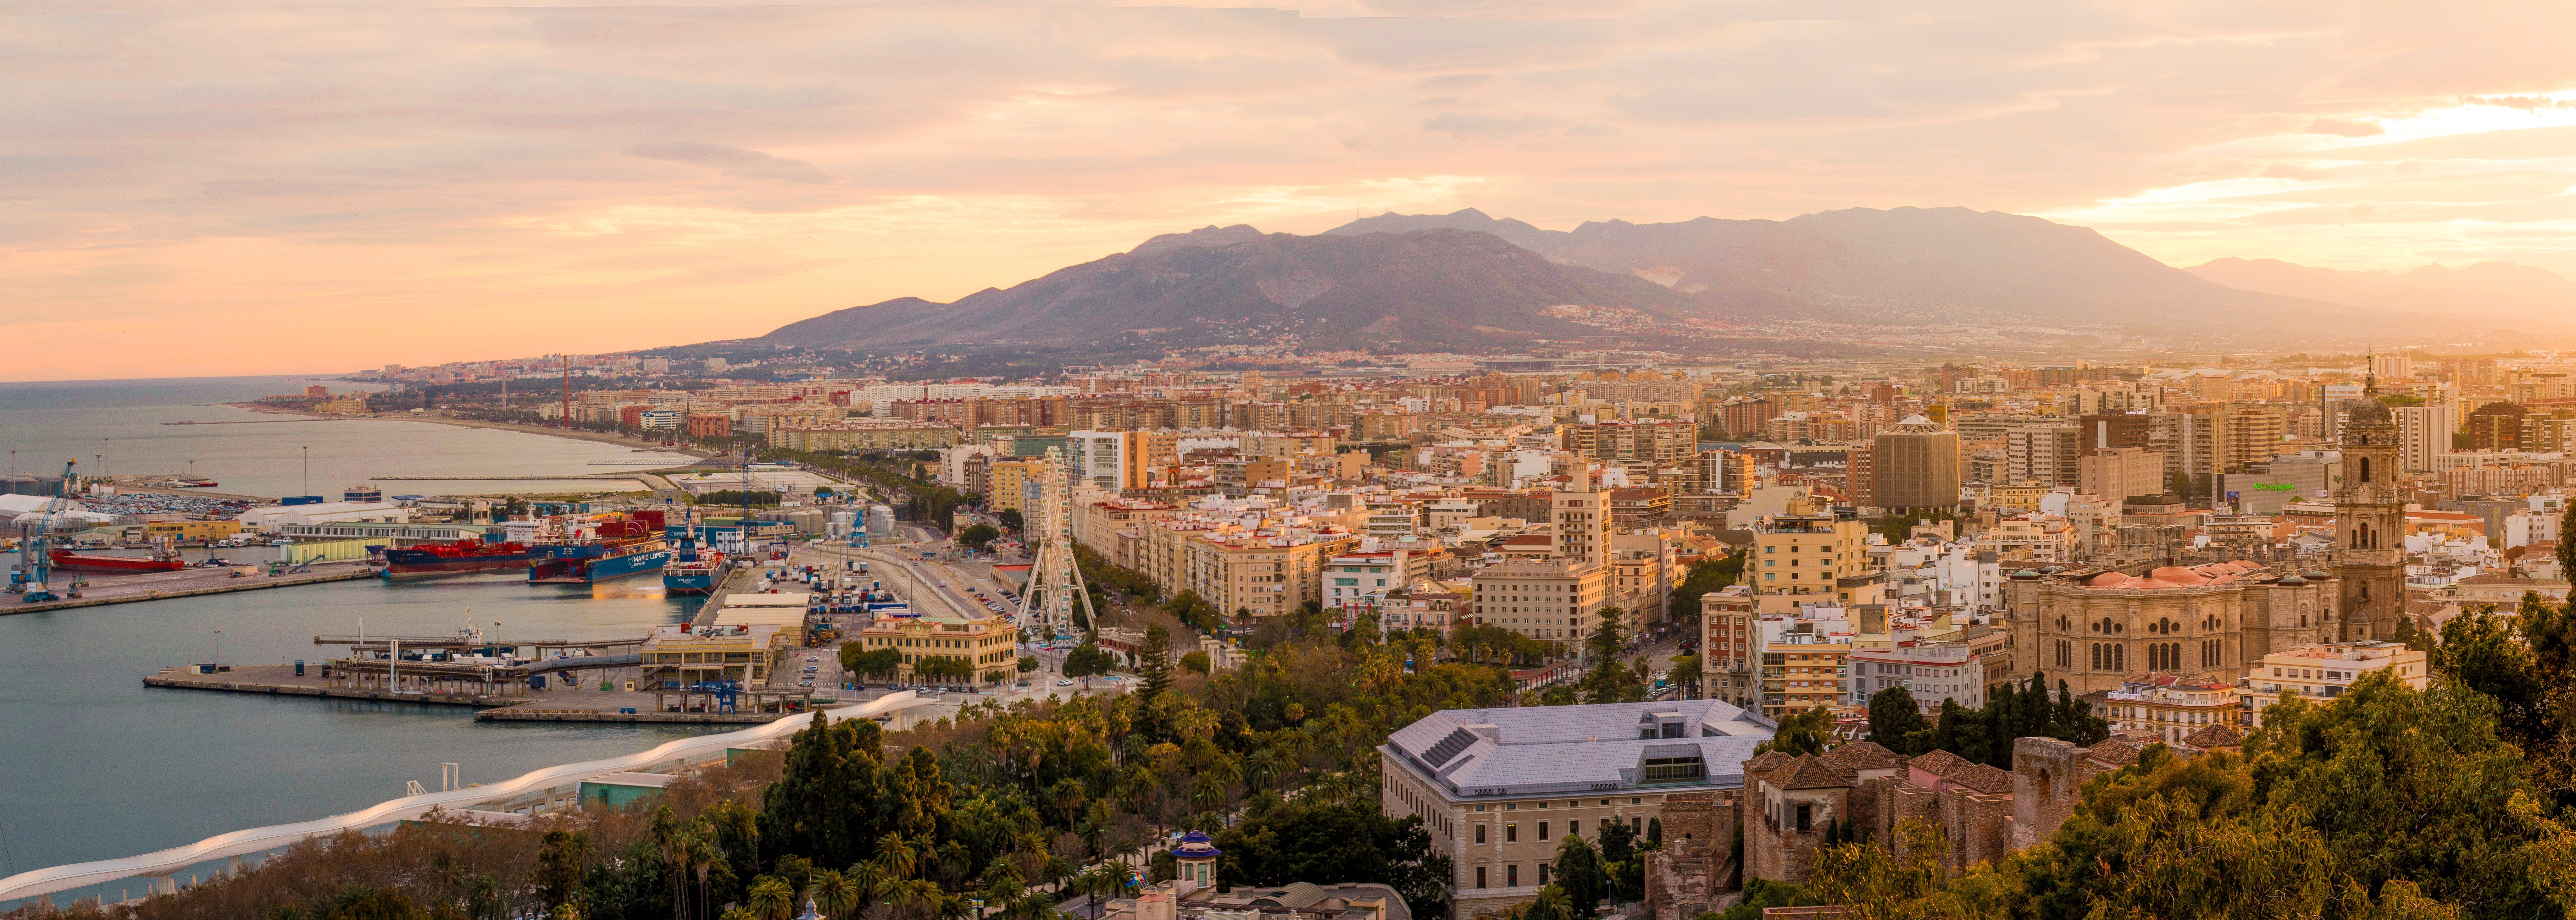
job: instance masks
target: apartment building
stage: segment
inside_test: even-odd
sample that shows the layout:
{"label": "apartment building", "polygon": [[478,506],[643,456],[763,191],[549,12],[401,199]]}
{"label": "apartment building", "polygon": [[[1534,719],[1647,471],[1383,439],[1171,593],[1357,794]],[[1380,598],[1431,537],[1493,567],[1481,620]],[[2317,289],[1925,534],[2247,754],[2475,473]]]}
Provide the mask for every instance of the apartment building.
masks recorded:
{"label": "apartment building", "polygon": [[1419,549],[1363,549],[1334,556],[1326,561],[1322,577],[1321,603],[1327,610],[1367,605],[1371,597],[1430,578],[1437,559],[1447,554],[1445,549],[1432,542]]}
{"label": "apartment building", "polygon": [[2238,711],[2241,725],[2261,728],[2263,709],[2287,696],[2302,696],[2321,701],[2339,697],[2353,683],[2371,672],[2392,672],[2400,682],[2420,690],[2428,684],[2427,654],[2387,640],[2307,644],[2267,654],[2233,691],[2236,698],[2230,702]]}
{"label": "apartment building", "polygon": [[1761,658],[1757,675],[1760,682],[1759,712],[1775,721],[1816,707],[1840,710],[1850,707],[1847,685],[1849,679],[1848,660],[1856,634],[1841,607],[1806,607],[1800,616],[1764,616],[1757,621]]}
{"label": "apartment building", "polygon": [[1477,623],[1500,626],[1535,639],[1550,641],[1575,641],[1596,627],[1598,610],[1611,604],[1610,569],[1595,565],[1582,565],[1563,558],[1512,559],[1474,572],[1474,616]]}
{"label": "apartment building", "polygon": [[1755,604],[1748,585],[1738,584],[1701,596],[1702,625],[1701,646],[1704,692],[1710,698],[1724,700],[1738,706],[1754,706],[1757,670],[1760,662],[1760,633],[1756,625]]}
{"label": "apartment building", "polygon": [[2210,725],[2240,725],[2242,710],[2235,688],[2226,681],[2199,675],[2151,673],[2140,679],[2125,681],[2105,694],[2101,712],[2114,732],[2143,731],[2155,733],[2169,743],[2179,744],[2186,736]]}
{"label": "apartment building", "polygon": [[1691,701],[1440,711],[1394,732],[1381,747],[1382,807],[1390,817],[1417,816],[1456,871],[1451,898],[1459,916],[1479,915],[1528,901],[1551,880],[1556,847],[1568,837],[1595,837],[1606,822],[1624,823],[1640,833],[1662,814],[1668,797],[1742,789],[1745,760],[1773,733],[1774,723],[1721,701]]}
{"label": "apartment building", "polygon": [[1791,499],[1784,513],[1765,517],[1756,523],[1752,558],[1747,562],[1746,577],[1756,598],[1757,611],[1767,614],[1787,614],[1800,606],[1817,603],[1875,603],[1873,572],[1866,548],[1867,527],[1856,520],[1842,520],[1822,500],[1803,496]]}
{"label": "apartment building", "polygon": [[1968,642],[1912,639],[1892,642],[1883,647],[1856,648],[1847,655],[1849,670],[1849,705],[1865,709],[1874,695],[1894,687],[1904,687],[1926,716],[1939,711],[1944,700],[1954,700],[1966,708],[1982,708],[1985,701],[1986,674],[1983,659]]}

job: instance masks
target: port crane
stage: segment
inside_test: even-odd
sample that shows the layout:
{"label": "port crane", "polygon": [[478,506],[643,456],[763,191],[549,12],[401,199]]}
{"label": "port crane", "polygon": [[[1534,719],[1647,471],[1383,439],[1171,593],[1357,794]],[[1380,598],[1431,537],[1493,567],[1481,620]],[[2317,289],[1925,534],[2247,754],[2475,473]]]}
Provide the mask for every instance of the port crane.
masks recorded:
{"label": "port crane", "polygon": [[61,482],[61,491],[36,515],[37,523],[31,528],[25,528],[20,543],[20,562],[10,577],[10,592],[19,594],[23,603],[47,602],[61,599],[50,588],[52,536],[63,513],[75,507],[69,498],[76,490],[76,459],[66,462]]}

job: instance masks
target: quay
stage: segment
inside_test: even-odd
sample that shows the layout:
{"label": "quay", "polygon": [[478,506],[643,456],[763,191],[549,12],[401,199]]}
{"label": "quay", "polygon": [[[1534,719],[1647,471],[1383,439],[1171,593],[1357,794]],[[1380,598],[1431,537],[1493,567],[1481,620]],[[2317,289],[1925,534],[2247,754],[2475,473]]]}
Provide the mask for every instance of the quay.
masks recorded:
{"label": "quay", "polygon": [[254,567],[195,568],[134,575],[94,575],[80,597],[32,604],[19,602],[13,596],[0,602],[0,615],[19,614],[275,588],[373,577],[375,573],[362,562],[315,563],[308,572],[271,577],[260,574]]}
{"label": "quay", "polygon": [[[476,715],[477,721],[522,721],[617,724],[755,724],[821,705],[837,705],[835,697],[815,695],[811,690],[779,691],[745,690],[736,694],[736,712],[721,712],[714,694],[700,692],[584,689],[569,681],[533,682],[528,671],[560,676],[569,671],[623,671],[632,666],[635,655],[549,660],[527,667],[500,668],[405,661],[389,676],[382,660],[309,662],[300,676],[293,665],[222,666],[206,665],[173,666],[142,679],[146,686],[154,688],[471,707],[484,710]],[[383,649],[385,640],[370,639],[367,645]],[[435,646],[433,640],[422,639],[419,647]],[[600,686],[619,686],[613,679]]]}

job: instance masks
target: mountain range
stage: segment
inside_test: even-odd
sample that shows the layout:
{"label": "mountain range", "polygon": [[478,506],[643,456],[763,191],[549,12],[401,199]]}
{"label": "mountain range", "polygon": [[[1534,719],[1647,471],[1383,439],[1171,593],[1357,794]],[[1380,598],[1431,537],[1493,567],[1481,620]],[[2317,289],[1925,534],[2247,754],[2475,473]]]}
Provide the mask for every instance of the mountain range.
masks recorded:
{"label": "mountain range", "polygon": [[1796,321],[1903,326],[1961,322],[2020,327],[2109,328],[2144,334],[2321,341],[2422,335],[2427,313],[2510,301],[2518,311],[2549,311],[2549,331],[2576,332],[2557,323],[2576,302],[2576,285],[2540,269],[2491,262],[2456,271],[2430,266],[2405,273],[2340,272],[2266,260],[2223,259],[2186,270],[2167,265],[2086,229],[2027,216],[1960,208],[1832,210],[1782,221],[1699,219],[1657,225],[1601,220],[1559,232],[1469,209],[1443,215],[1382,214],[1306,237],[1236,225],[1155,236],[1130,250],[943,305],[910,297],[839,311],[787,325],[762,338],[775,344],[848,348],[932,345],[1191,345],[1292,340],[1306,347],[1476,348],[1545,339],[1596,338]]}

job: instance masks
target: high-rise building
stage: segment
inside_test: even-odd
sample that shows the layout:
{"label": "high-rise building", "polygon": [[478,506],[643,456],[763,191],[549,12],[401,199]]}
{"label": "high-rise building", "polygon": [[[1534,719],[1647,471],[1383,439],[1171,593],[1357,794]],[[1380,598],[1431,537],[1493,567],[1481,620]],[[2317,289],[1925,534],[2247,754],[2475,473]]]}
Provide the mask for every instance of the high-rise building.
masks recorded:
{"label": "high-rise building", "polygon": [[1958,506],[1960,484],[1959,433],[1946,429],[1917,414],[1875,436],[1871,460],[1875,477],[1875,497],[1878,507],[1897,509],[1945,508]]}
{"label": "high-rise building", "polygon": [[2079,421],[2080,448],[2087,452],[2119,448],[2146,448],[2151,446],[2152,428],[2149,415],[2141,413],[2091,414],[2082,416]]}
{"label": "high-rise building", "polygon": [[2524,407],[2510,402],[2498,402],[2481,406],[2467,417],[2465,428],[2471,450],[2488,451],[2511,451],[2523,449],[2523,424],[2530,411]]}
{"label": "high-rise building", "polygon": [[1879,507],[1876,497],[1875,449],[1873,445],[1855,445],[1849,452],[1846,467],[1846,482],[1845,487],[1849,500],[1857,507]]}
{"label": "high-rise building", "polygon": [[2091,497],[2124,500],[2130,497],[2163,494],[2167,486],[2161,453],[2137,447],[2121,447],[2090,452],[2079,459],[2078,494]]}
{"label": "high-rise building", "polygon": [[2005,432],[2006,455],[2008,464],[2007,479],[2014,483],[2034,483],[2043,486],[2074,485],[2080,475],[2077,462],[2080,446],[2080,429],[2075,425],[2044,424],[2013,427]]}
{"label": "high-rise building", "polygon": [[2404,354],[2374,355],[2369,358],[2369,374],[2385,384],[2401,387],[2414,377],[2410,358]]}
{"label": "high-rise building", "polygon": [[1608,505],[1608,490],[1594,487],[1587,464],[1577,462],[1573,481],[1567,490],[1554,493],[1549,501],[1557,556],[1580,568],[1605,565],[1610,559],[1611,537],[1611,514]]}
{"label": "high-rise building", "polygon": [[2393,407],[2401,441],[2400,470],[2409,473],[2428,473],[2437,471],[2437,458],[2450,452],[2452,438],[2458,427],[2455,404],[2447,400],[2433,400],[2421,405]]}

